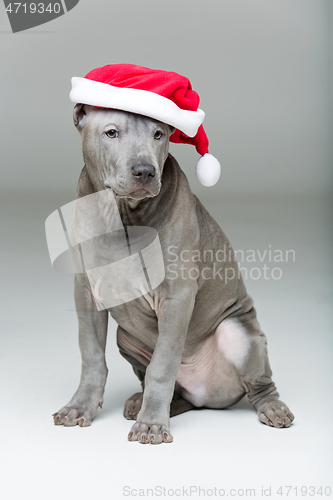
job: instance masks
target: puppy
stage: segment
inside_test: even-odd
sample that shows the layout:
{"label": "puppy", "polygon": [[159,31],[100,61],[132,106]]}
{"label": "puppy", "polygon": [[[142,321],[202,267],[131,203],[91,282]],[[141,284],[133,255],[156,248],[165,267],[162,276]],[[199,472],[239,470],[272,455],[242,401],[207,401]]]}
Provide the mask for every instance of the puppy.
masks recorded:
{"label": "puppy", "polygon": [[[79,342],[82,358],[82,373],[79,387],[70,402],[54,415],[54,424],[68,426],[89,426],[102,403],[107,374],[105,351],[109,311],[118,324],[117,341],[120,352],[131,365],[142,385],[142,392],[133,395],[125,403],[124,416],[135,421],[128,435],[128,440],[154,444],[171,442],[170,417],[195,408],[227,408],[239,401],[246,394],[257,412],[260,422],[279,428],[290,426],[294,418],[286,404],[279,400],[268,359],[266,338],[258,323],[252,300],[247,293],[229,242],[221,229],[190,189],[186,176],[168,150],[170,135],[174,132],[174,128],[160,121],[130,112],[78,104],[74,109],[74,124],[82,136],[84,164],[77,187],[77,200],[95,193],[109,192],[113,196],[124,227],[152,227],[158,235],[164,260],[165,276],[159,285],[126,302],[101,310],[97,307],[98,295],[89,282],[86,271],[75,275],[75,300],[79,324]],[[221,259],[221,250],[226,248],[231,259]],[[107,201],[102,201],[103,209],[108,212]],[[152,256],[146,267],[155,262]]]}

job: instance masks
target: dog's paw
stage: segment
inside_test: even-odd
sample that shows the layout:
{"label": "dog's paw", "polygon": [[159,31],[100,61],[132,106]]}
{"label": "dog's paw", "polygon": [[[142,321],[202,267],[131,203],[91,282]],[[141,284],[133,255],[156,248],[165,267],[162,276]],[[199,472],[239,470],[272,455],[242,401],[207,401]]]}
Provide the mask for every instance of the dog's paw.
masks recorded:
{"label": "dog's paw", "polygon": [[169,443],[173,441],[173,438],[169,430],[165,425],[155,424],[147,424],[140,422],[136,422],[132,427],[130,432],[128,436],[128,441],[137,441],[143,444],[152,444]]}
{"label": "dog's paw", "polygon": [[62,425],[66,427],[69,427],[78,425],[82,427],[86,427],[91,425],[93,419],[97,413],[98,407],[102,408],[102,402],[101,400],[95,403],[88,403],[84,402],[71,403],[61,409],[57,412],[52,415],[54,420],[54,425]]}
{"label": "dog's paw", "polygon": [[141,393],[136,393],[126,400],[124,407],[124,409],[123,414],[126,419],[132,420],[136,420],[137,417],[142,405],[143,395],[142,391]]}
{"label": "dog's paw", "polygon": [[259,420],[263,423],[272,427],[281,428],[290,426],[294,419],[294,416],[285,403],[278,400],[274,400],[263,404],[259,407],[258,412]]}

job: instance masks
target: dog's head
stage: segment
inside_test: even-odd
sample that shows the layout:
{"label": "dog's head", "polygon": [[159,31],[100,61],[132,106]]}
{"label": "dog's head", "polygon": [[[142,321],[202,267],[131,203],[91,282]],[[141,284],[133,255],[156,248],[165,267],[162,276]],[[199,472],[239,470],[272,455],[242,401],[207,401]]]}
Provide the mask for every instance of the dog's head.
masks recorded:
{"label": "dog's head", "polygon": [[147,117],[124,111],[94,107],[89,105],[77,104],[74,109],[74,123],[83,140],[83,155],[88,172],[98,189],[110,188],[119,196],[132,198],[138,200],[149,197],[154,197],[160,192],[162,174],[165,161],[168,155],[169,145],[169,138],[175,129],[171,126]]}

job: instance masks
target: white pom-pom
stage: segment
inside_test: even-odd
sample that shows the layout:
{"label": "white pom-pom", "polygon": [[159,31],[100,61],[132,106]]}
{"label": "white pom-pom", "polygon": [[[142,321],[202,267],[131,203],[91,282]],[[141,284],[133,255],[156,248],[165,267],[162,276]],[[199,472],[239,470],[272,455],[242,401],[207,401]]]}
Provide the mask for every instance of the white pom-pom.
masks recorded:
{"label": "white pom-pom", "polygon": [[219,179],[221,171],[221,167],[219,161],[212,155],[206,152],[198,161],[196,167],[196,174],[198,179],[203,186],[209,187],[215,185]]}

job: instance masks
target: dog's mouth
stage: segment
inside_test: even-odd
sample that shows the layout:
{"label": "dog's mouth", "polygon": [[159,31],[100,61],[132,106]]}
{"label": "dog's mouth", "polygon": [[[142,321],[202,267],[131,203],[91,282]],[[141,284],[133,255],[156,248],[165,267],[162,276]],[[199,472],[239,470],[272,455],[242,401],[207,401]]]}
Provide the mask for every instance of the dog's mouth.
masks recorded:
{"label": "dog's mouth", "polygon": [[130,191],[122,192],[121,191],[114,188],[107,187],[107,189],[112,189],[117,196],[119,197],[126,198],[130,198],[138,200],[146,198],[149,198],[154,197],[158,195],[160,191],[160,187],[153,189],[149,186],[145,187],[139,187]]}
{"label": "dog's mouth", "polygon": [[137,198],[140,197],[152,196],[151,192],[148,190],[144,188],[139,188],[132,191],[128,194],[129,197],[133,197]]}

